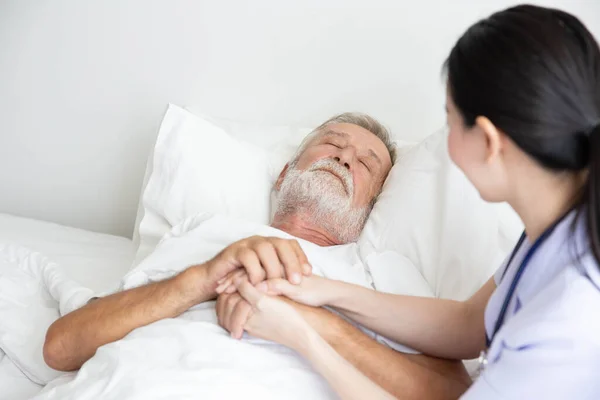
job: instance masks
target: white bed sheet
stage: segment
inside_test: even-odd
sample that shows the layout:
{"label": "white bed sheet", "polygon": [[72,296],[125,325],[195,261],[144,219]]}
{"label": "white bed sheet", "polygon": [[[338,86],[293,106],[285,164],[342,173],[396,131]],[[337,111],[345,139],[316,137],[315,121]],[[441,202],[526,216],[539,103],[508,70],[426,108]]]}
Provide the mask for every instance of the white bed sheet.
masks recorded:
{"label": "white bed sheet", "polygon": [[0,348],[0,400],[24,400],[29,399],[37,394],[42,388],[42,386],[35,383],[28,379],[5,354]]}
{"label": "white bed sheet", "polygon": [[39,252],[61,265],[67,275],[76,281],[97,292],[102,292],[111,288],[129,269],[133,260],[135,249],[132,241],[127,238],[88,231],[64,226],[48,222],[24,218],[0,213],[0,242],[10,242],[17,243]]}
{"label": "white bed sheet", "polygon": [[[118,285],[120,278],[129,270],[133,260],[135,252],[134,244],[130,239],[72,228],[52,223],[19,217],[0,213],[0,242],[8,242],[17,243],[39,252],[58,263],[67,275],[76,281],[98,293],[107,292]],[[28,380],[0,350],[0,400],[23,400],[28,399],[38,392],[42,387]]]}

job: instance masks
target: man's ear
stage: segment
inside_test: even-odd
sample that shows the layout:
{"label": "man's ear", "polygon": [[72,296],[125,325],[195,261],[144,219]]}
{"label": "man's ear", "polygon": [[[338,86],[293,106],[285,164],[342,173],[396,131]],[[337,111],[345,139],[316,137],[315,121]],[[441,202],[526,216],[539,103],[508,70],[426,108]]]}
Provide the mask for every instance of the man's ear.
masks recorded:
{"label": "man's ear", "polygon": [[275,184],[275,188],[278,192],[279,191],[282,183],[286,175],[289,168],[289,163],[286,163],[279,175]]}
{"label": "man's ear", "polygon": [[486,150],[485,161],[488,162],[494,159],[499,156],[502,150],[503,145],[502,140],[502,132],[486,117],[480,116],[476,118],[475,123],[485,136],[486,142]]}

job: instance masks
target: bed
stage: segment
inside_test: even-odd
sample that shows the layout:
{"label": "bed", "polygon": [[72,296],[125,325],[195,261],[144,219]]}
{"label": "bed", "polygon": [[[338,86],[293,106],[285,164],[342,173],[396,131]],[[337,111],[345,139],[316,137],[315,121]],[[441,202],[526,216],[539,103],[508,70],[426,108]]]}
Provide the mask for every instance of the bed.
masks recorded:
{"label": "bed", "polygon": [[[51,223],[4,214],[0,213],[0,242],[11,242],[20,244],[42,253],[59,264],[66,274],[71,278],[97,292],[110,290],[130,267],[134,254],[134,246],[132,240],[122,237],[92,232]],[[0,349],[0,400],[17,400],[28,399],[42,388],[25,377],[5,355]]]}
{"label": "bed", "polygon": [[[52,382],[68,391],[67,383],[74,375],[61,375],[46,366],[41,355],[45,332],[52,320],[84,304],[91,297],[117,289],[125,273],[145,263],[154,271],[153,262],[161,259],[164,266],[190,265],[188,261],[177,260],[185,251],[175,251],[168,260],[155,251],[159,242],[178,236],[177,230],[199,215],[219,215],[263,225],[267,224],[272,211],[270,188],[286,162],[292,155],[308,130],[285,127],[252,127],[202,116],[174,105],[168,105],[146,172],[133,239],[97,233],[0,213],[0,254],[6,254],[7,243],[37,254],[45,259],[33,280],[26,262],[4,269],[5,275],[0,274],[0,350],[0,389],[0,399],[21,400],[30,398],[42,389],[42,383]],[[433,296],[458,300],[466,299],[486,281],[503,258],[521,230],[520,224],[505,206],[485,203],[448,159],[446,133],[441,129],[417,144],[398,142],[399,158],[390,173],[383,191],[356,245],[361,261],[368,266],[377,289],[391,293]],[[51,291],[47,276],[63,275],[76,283],[79,291],[89,297],[78,302],[62,301],[64,291]],[[104,375],[98,371],[82,376],[97,379],[79,389],[106,387],[98,380]],[[258,145],[246,140],[267,133],[274,143]],[[98,398],[74,391],[69,398]],[[214,168],[222,159],[229,159],[228,168]],[[129,396],[115,398],[135,398],[140,392],[131,392]],[[129,361],[136,362],[146,357],[128,357]],[[13,270],[22,280],[11,280]],[[161,332],[165,338],[174,337],[170,332]],[[47,293],[52,296],[50,308]],[[48,262],[57,264],[48,269]],[[89,368],[99,367],[91,362]],[[180,385],[177,389],[190,389]]]}

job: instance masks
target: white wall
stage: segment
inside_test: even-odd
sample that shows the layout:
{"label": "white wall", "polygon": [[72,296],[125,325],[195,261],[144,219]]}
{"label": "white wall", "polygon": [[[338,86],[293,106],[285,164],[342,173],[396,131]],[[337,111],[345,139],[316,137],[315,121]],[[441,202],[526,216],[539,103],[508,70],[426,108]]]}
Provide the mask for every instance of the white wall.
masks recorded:
{"label": "white wall", "polygon": [[[216,116],[262,123],[316,124],[336,112],[350,110],[372,112],[403,138],[416,140],[444,124],[441,65],[455,40],[474,21],[517,2],[501,0],[478,1],[324,0],[222,0],[218,1],[154,0],[54,1],[0,0],[0,211],[126,236],[131,236],[145,163],[166,103],[193,104]],[[600,1],[594,0],[536,1],[560,7],[577,14],[600,39]]]}

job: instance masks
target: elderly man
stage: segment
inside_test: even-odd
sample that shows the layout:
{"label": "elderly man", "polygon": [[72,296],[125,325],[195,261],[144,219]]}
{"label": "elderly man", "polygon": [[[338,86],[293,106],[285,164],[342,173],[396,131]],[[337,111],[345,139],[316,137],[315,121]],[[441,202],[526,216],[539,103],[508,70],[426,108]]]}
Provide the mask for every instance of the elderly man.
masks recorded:
{"label": "elderly man", "polygon": [[[133,330],[163,319],[177,317],[192,307],[218,298],[216,308],[220,324],[226,328],[236,326],[235,321],[228,320],[241,299],[237,293],[222,293],[235,274],[246,273],[252,283],[284,276],[293,283],[299,283],[303,276],[311,273],[310,261],[296,240],[255,236],[231,244],[209,261],[189,267],[171,278],[137,287],[95,300],[56,321],[48,331],[44,348],[44,357],[48,365],[59,370],[76,370],[92,357],[100,346],[122,339]],[[395,152],[387,130],[372,118],[364,114],[346,113],[332,118],[321,125],[305,139],[291,162],[284,167],[276,183],[277,207],[271,226],[296,238],[324,247],[339,245],[356,241],[372,208],[395,158]],[[325,309],[307,307],[296,304],[297,309],[336,350],[364,373],[389,391],[404,398],[422,398],[425,392],[431,398],[455,397],[463,391],[468,378],[461,365],[424,356],[399,353],[374,340],[346,321]]]}

